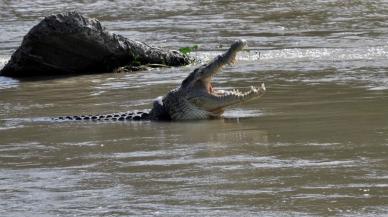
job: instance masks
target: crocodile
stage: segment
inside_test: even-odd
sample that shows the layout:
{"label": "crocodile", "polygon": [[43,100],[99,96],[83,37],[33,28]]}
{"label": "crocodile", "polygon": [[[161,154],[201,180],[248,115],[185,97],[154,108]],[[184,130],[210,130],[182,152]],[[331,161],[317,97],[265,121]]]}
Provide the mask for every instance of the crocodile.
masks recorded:
{"label": "crocodile", "polygon": [[209,119],[221,117],[226,107],[242,103],[262,96],[266,91],[264,83],[256,87],[251,86],[249,90],[244,92],[237,90],[227,91],[229,90],[218,90],[214,88],[211,82],[213,77],[227,64],[234,64],[236,60],[236,56],[237,52],[243,50],[247,45],[246,40],[236,40],[226,52],[215,57],[212,61],[197,68],[186,77],[176,89],[171,90],[163,97],[159,97],[153,101],[153,107],[149,112],[145,111],[135,112],[127,112],[103,115],[66,116],[55,118],[57,120],[93,120],[98,121],[109,120],[113,121],[138,120],[146,120],[159,121],[168,120],[172,121],[187,120]]}

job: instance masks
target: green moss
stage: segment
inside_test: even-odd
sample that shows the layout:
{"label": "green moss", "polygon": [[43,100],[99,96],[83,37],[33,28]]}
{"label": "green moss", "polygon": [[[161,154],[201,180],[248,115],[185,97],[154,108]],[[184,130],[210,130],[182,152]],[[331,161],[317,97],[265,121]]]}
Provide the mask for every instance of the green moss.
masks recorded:
{"label": "green moss", "polygon": [[183,54],[186,55],[198,49],[199,47],[198,45],[194,45],[190,47],[183,47],[178,50]]}

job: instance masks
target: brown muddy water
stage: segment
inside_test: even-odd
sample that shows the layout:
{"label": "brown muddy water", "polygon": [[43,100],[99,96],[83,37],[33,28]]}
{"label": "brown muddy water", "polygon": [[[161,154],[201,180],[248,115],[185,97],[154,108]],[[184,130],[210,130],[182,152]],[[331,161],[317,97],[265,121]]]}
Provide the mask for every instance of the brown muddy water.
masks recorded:
{"label": "brown muddy water", "polygon": [[107,74],[28,81],[0,77],[0,216],[335,216],[388,216],[388,23],[388,4],[383,1],[243,1],[109,1],[48,1],[0,0],[0,67],[6,62],[22,40],[23,35],[45,15],[76,9],[89,16],[99,18],[108,29],[133,39],[172,49],[199,44],[199,50],[192,54],[205,62],[225,49],[234,39],[243,38],[249,41],[249,51],[240,53],[237,65],[226,67],[213,83],[216,87],[226,89],[241,88],[264,81],[269,91],[262,99],[228,109],[223,120],[166,123],[146,122],[51,122],[46,119],[58,115],[114,112],[149,108],[151,100],[175,87],[196,65],[125,74]]}

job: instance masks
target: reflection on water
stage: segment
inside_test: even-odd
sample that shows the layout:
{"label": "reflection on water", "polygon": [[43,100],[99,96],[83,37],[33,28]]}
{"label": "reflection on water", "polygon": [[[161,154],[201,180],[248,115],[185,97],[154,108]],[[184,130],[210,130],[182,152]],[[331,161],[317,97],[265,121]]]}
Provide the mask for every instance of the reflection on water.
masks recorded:
{"label": "reflection on water", "polygon": [[148,109],[153,99],[176,87],[179,83],[196,65],[124,74],[91,75],[35,81],[20,81],[0,76],[0,208],[0,216],[224,216],[305,216],[330,215],[353,216],[379,216],[388,214],[388,162],[386,158],[388,150],[387,81],[387,4],[380,1],[247,1],[165,1],[11,1],[0,0],[0,68],[4,65],[27,31],[45,15],[76,9],[89,16],[99,18],[108,29],[134,39],[169,48],[176,48],[198,44],[200,49],[192,54],[204,62],[219,54],[236,38],[246,38],[249,42],[248,51],[239,53],[238,64],[226,67],[214,80],[214,87],[224,89],[245,88],[265,82],[268,90],[264,98],[228,109],[225,113],[225,119],[217,120],[171,123],[167,122],[48,122],[52,116],[79,114],[96,114],[120,111]]}

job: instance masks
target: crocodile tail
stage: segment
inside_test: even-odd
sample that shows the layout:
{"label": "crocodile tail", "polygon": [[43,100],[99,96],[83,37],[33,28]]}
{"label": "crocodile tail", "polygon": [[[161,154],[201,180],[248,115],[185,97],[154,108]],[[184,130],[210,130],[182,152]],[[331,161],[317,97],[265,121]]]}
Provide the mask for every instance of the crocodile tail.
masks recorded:
{"label": "crocodile tail", "polygon": [[91,115],[71,116],[62,116],[54,118],[53,119],[53,120],[60,121],[77,121],[81,120],[90,121],[141,121],[150,120],[150,117],[148,112],[142,111],[136,111],[134,112],[126,112],[109,114],[97,115]]}

